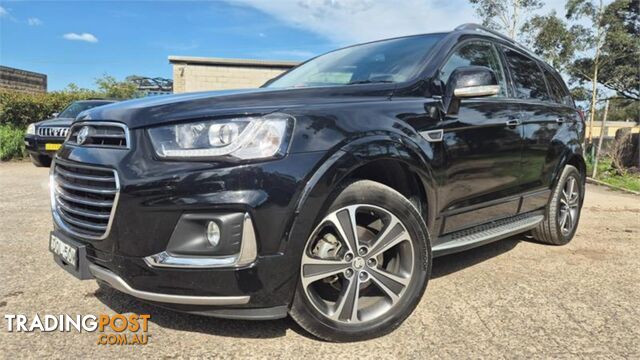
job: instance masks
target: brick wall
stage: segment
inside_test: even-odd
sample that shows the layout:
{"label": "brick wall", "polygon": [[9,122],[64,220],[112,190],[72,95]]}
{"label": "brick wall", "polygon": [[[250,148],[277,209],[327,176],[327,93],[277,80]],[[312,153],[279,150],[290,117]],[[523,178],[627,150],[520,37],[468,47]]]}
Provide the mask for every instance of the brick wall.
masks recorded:
{"label": "brick wall", "polygon": [[251,88],[255,88],[260,86],[270,79],[275,77],[295,65],[296,63],[292,62],[251,60],[241,59],[195,58],[186,58],[170,57],[170,61],[173,65],[173,88],[175,93],[200,91]]}
{"label": "brick wall", "polygon": [[30,93],[42,93],[47,91],[47,75],[4,66],[0,66],[0,90],[9,90]]}

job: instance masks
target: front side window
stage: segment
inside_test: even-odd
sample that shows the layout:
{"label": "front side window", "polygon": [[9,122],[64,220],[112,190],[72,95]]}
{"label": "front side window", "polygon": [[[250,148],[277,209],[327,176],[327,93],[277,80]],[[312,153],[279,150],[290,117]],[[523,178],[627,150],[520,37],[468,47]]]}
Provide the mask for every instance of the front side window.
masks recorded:
{"label": "front side window", "polygon": [[265,87],[276,88],[325,86],[336,86],[369,83],[395,83],[407,81],[417,73],[430,50],[444,36],[441,34],[428,34],[380,41],[349,47],[324,54],[303,64],[270,83]]}
{"label": "front side window", "polygon": [[452,72],[457,68],[465,66],[483,66],[493,70],[496,75],[500,89],[498,96],[506,96],[506,86],[504,74],[497,50],[491,43],[480,42],[472,42],[464,45],[455,51],[450,57],[440,71],[440,79],[446,84]]}
{"label": "front side window", "polygon": [[506,49],[505,53],[507,61],[513,80],[517,98],[522,99],[532,99],[546,101],[550,99],[545,82],[544,77],[537,63],[533,60],[521,54],[510,49]]}

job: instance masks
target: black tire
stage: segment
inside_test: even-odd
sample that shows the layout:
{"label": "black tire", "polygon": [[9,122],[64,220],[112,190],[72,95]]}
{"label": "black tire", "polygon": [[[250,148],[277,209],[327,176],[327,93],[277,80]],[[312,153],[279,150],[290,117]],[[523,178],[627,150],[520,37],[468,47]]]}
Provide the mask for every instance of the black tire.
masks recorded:
{"label": "black tire", "polygon": [[[564,245],[571,241],[575,234],[579,221],[582,206],[584,198],[584,180],[578,169],[570,165],[566,165],[553,191],[549,202],[546,208],[545,218],[532,232],[533,237],[538,241],[546,244],[555,245]],[[561,229],[562,222],[561,218],[566,212],[563,206],[563,191],[572,178],[575,179],[575,184],[578,192],[575,216],[572,221],[572,226],[569,232]]]}
{"label": "black tire", "polygon": [[33,164],[37,167],[50,167],[52,160],[50,157],[46,156],[38,155],[34,155],[30,154],[30,159]]}
{"label": "black tire", "polygon": [[[385,335],[398,327],[412,312],[419,302],[426,288],[431,269],[431,249],[428,231],[422,218],[410,201],[393,189],[376,182],[365,180],[358,180],[336,191],[333,201],[325,213],[319,216],[318,225],[325,216],[348,206],[359,204],[367,204],[376,206],[389,212],[401,221],[410,237],[409,241],[412,247],[412,273],[402,294],[390,308],[380,316],[363,322],[347,323],[333,320],[320,312],[311,302],[303,289],[302,275],[299,280],[290,313],[291,317],[304,329],[315,336],[321,339],[334,342],[345,342],[365,340]],[[305,246],[306,250],[315,235],[311,235]],[[373,273],[372,269],[366,268],[369,272]],[[356,296],[361,296],[359,291]]]}

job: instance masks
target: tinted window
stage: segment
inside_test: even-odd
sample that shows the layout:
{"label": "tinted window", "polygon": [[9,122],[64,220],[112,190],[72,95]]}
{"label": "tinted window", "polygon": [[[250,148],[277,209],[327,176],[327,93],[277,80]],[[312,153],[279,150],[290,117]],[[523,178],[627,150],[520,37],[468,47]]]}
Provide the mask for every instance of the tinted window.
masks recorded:
{"label": "tinted window", "polygon": [[93,102],[74,102],[62,111],[59,115],[60,118],[74,118],[81,112],[88,109],[99,106],[104,105],[110,102],[97,102],[91,101]]}
{"label": "tinted window", "polygon": [[505,53],[508,65],[510,69],[513,80],[517,98],[524,99],[535,99],[544,101],[549,100],[549,97],[543,75],[540,69],[535,61],[510,49],[506,49]]}
{"label": "tinted window", "polygon": [[501,89],[500,96],[506,96],[506,84],[504,78],[504,74],[497,50],[492,44],[485,42],[472,42],[462,46],[453,53],[442,68],[440,72],[440,79],[446,84],[451,74],[456,68],[466,66],[483,66],[489,68],[494,71]]}
{"label": "tinted window", "polygon": [[443,34],[431,34],[386,40],[354,46],[334,51],[320,56],[292,70],[266,86],[272,88],[346,85],[358,83],[381,82],[401,82],[406,81],[416,74],[426,56],[433,46],[442,38]]}
{"label": "tinted window", "polygon": [[561,105],[564,101],[563,96],[564,98],[564,92],[562,91],[562,87],[556,78],[551,72],[544,68],[544,75],[547,79],[547,84],[549,84],[549,89],[551,93],[551,99]]}

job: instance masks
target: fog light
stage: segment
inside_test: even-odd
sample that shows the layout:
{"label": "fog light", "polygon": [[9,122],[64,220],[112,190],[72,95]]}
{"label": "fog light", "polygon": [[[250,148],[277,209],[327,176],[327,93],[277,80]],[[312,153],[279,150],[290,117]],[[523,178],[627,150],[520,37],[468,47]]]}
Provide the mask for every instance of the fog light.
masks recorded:
{"label": "fog light", "polygon": [[209,221],[207,225],[206,232],[206,236],[209,243],[214,247],[215,247],[219,244],[220,238],[220,229],[218,225],[215,221]]}

